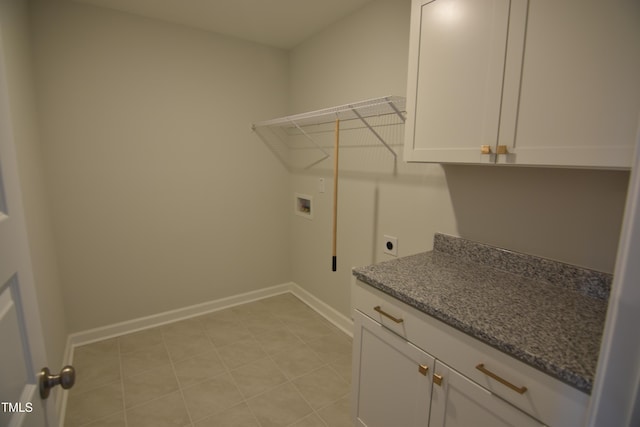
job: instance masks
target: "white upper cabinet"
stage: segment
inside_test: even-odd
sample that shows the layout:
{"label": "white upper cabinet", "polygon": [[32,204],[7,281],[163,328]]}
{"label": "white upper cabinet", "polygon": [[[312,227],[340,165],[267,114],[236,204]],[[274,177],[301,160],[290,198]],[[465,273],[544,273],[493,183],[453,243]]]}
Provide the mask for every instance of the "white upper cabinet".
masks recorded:
{"label": "white upper cabinet", "polygon": [[[526,24],[526,0],[414,0],[412,7],[406,131],[405,160],[412,161],[479,163],[494,162],[493,156],[481,154],[481,145],[490,146],[491,152],[495,152],[501,127],[512,133],[515,126],[513,113],[511,123],[501,122],[502,109],[507,114],[516,109],[524,35]],[[503,82],[510,82],[503,95]]]}
{"label": "white upper cabinet", "polygon": [[537,0],[530,2],[518,119],[513,160],[506,156],[498,156],[500,161],[530,164],[604,167],[631,167],[640,110],[640,2],[624,0],[603,1],[565,0],[561,1]]}
{"label": "white upper cabinet", "polygon": [[552,166],[625,168],[630,166],[640,110],[640,2],[624,0],[607,2],[592,0],[414,0],[412,5],[405,151],[404,160],[445,163],[489,163]]}

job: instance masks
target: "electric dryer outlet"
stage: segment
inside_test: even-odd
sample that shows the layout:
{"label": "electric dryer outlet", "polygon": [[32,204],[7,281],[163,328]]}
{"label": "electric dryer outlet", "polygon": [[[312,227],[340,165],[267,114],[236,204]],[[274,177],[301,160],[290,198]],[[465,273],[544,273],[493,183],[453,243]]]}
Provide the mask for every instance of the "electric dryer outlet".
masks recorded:
{"label": "electric dryer outlet", "polygon": [[398,256],[398,238],[393,236],[384,235],[383,248],[384,253],[386,253],[393,256]]}

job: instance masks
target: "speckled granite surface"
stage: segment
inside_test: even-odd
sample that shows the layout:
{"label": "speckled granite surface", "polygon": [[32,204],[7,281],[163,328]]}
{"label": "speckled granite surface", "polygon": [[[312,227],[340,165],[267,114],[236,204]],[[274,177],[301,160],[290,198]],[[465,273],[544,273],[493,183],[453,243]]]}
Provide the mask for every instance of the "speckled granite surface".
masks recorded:
{"label": "speckled granite surface", "polygon": [[591,392],[605,319],[608,295],[612,280],[611,275],[436,233],[433,251],[354,269],[353,274],[360,280],[572,386],[587,393]]}

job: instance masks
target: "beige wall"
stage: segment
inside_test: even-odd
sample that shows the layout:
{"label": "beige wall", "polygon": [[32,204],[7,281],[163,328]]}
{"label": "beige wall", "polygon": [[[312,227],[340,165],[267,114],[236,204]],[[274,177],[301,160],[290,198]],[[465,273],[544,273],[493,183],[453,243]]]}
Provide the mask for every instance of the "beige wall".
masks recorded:
{"label": "beige wall", "polygon": [[29,35],[28,9],[26,0],[7,0],[0,2],[0,24],[9,90],[9,99],[20,180],[31,259],[48,362],[53,369],[62,366],[68,331],[67,330],[50,215],[50,208],[46,194],[46,188],[43,172],[44,164],[41,154],[40,138],[37,128],[37,115],[36,100],[33,82],[33,71]]}
{"label": "beige wall", "polygon": [[[11,42],[12,109],[18,110],[19,159],[40,300],[51,300],[42,316],[53,337],[179,308],[293,280],[347,316],[351,267],[392,259],[382,251],[383,234],[398,236],[400,256],[431,249],[433,233],[443,232],[606,271],[612,271],[628,172],[406,164],[401,161],[403,137],[401,126],[385,129],[384,136],[399,154],[397,163],[383,148],[352,147],[369,133],[344,131],[339,199],[338,272],[331,272],[331,166],[327,161],[304,173],[289,174],[250,129],[251,122],[379,96],[406,94],[410,0],[377,0],[289,52],[273,49],[197,30],[66,1],[33,1],[32,32],[40,138],[35,131],[34,88],[30,85],[24,2],[14,1],[17,27],[7,25],[4,12],[2,31],[17,35]],[[314,220],[292,214],[294,192],[314,195]],[[327,178],[325,194],[317,191],[319,177]],[[54,350],[62,356],[61,339]]]}
{"label": "beige wall", "polygon": [[287,52],[172,24],[71,2],[43,0],[33,4],[33,34],[44,159],[53,209],[54,226],[69,328],[74,332],[175,309],[286,282],[290,279],[288,248],[288,174],[250,129],[251,122],[284,114],[287,100]]}
{"label": "beige wall", "polygon": [[[398,236],[400,256],[431,249],[433,232],[444,232],[516,250],[610,272],[613,268],[629,172],[474,166],[445,166],[425,164],[400,164],[395,175],[392,160],[372,149],[343,149],[347,162],[342,164],[339,194],[338,273],[330,272],[331,239],[331,195],[317,193],[317,178],[324,176],[330,189],[330,164],[321,164],[310,172],[293,175],[291,191],[313,195],[316,207],[313,221],[293,217],[292,226],[292,274],[293,280],[346,315],[349,311],[350,267],[391,259],[382,252],[383,234]],[[291,55],[291,109],[297,113],[384,95],[404,95],[406,91],[410,0],[378,0],[294,49]],[[401,158],[403,137],[395,135],[391,140]],[[341,143],[350,144],[346,134]],[[372,162],[381,165],[373,169]]]}

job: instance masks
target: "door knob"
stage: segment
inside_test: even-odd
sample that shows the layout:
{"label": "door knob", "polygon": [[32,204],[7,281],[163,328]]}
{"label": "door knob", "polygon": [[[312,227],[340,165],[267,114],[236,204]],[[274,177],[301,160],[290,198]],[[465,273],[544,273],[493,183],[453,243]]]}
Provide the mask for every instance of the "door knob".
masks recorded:
{"label": "door knob", "polygon": [[48,398],[51,389],[57,385],[59,385],[64,389],[69,389],[75,384],[75,370],[72,366],[66,365],[58,375],[52,375],[47,367],[42,368],[39,377],[39,389],[41,398],[44,399]]}

